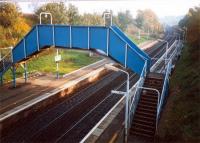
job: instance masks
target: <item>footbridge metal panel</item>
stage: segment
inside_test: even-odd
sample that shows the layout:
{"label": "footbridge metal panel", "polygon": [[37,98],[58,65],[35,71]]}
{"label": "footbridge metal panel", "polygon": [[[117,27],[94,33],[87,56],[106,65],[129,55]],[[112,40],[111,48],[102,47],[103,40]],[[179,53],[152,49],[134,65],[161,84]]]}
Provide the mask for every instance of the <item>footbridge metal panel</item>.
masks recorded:
{"label": "footbridge metal panel", "polygon": [[103,51],[110,57],[124,66],[130,69],[139,74],[141,74],[144,65],[146,60],[150,64],[150,59],[146,53],[145,53],[134,44],[118,27],[114,26],[109,27],[99,26],[80,26],[58,25],[35,25],[32,29],[15,47],[12,51],[13,59],[13,63],[15,64],[27,58],[38,51],[46,47],[53,46],[57,47],[70,48],[77,49],[75,48],[86,49],[98,49]]}

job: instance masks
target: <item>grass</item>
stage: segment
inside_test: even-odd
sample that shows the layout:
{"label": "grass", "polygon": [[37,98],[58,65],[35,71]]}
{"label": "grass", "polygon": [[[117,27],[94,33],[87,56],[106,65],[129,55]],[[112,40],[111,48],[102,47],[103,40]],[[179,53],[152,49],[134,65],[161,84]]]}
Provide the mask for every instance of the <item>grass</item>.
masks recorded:
{"label": "grass", "polygon": [[149,40],[153,40],[153,38],[151,37],[147,38],[146,36],[141,36],[139,40],[138,37],[128,34],[129,38],[136,44],[137,44],[137,45]]}
{"label": "grass", "polygon": [[[93,63],[101,59],[103,59],[99,56],[94,56],[90,57],[88,53],[89,52],[84,51],[70,50],[60,50],[59,54],[61,54],[62,58],[62,59],[59,63],[59,73],[62,75],[68,73],[85,66]],[[56,54],[56,50],[52,48],[53,49],[46,50],[33,58],[32,58],[27,62],[28,72],[35,71],[43,72],[47,73],[51,73],[55,74],[56,72],[56,64],[54,60],[54,58]],[[12,77],[12,75],[11,70],[9,70],[5,73],[4,78],[5,81],[10,81]],[[17,77],[21,77],[24,71],[22,67],[20,66],[17,67],[16,73]]]}
{"label": "grass", "polygon": [[159,127],[158,134],[160,141],[169,142],[185,142],[189,143],[194,142],[200,142],[200,85],[200,77],[199,73],[200,69],[199,58],[199,54],[194,54],[197,52],[199,53],[199,49],[193,50],[195,51],[189,52],[192,47],[186,46],[185,47],[180,59],[177,64],[174,72],[171,78],[170,85],[170,94],[166,105],[162,115]]}

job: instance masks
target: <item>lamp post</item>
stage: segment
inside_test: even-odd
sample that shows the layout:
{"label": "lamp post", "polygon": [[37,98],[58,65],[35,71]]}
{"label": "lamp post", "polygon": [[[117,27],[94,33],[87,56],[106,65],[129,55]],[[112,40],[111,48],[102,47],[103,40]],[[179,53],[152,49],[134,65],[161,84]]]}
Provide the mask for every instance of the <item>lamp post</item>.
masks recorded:
{"label": "lamp post", "polygon": [[169,42],[167,41],[162,39],[158,39],[158,41],[164,42],[168,45],[166,46],[165,59],[165,66],[167,63],[168,54],[168,50]]}
{"label": "lamp post", "polygon": [[127,82],[126,86],[127,84],[126,88],[126,92],[124,92],[112,90],[112,93],[119,94],[124,94],[126,98],[125,109],[125,142],[127,142],[128,132],[129,116],[129,77],[130,77],[128,72],[113,66],[109,64],[107,64],[106,63],[105,68],[111,70],[118,72],[122,72],[126,74],[127,75],[127,79],[126,84]]}
{"label": "lamp post", "polygon": [[178,33],[174,33],[177,35],[178,35],[178,43],[180,43],[180,34]]}
{"label": "lamp post", "polygon": [[50,18],[50,22],[52,25],[52,14],[48,12],[41,12],[40,15],[40,24],[42,24],[42,15],[46,15],[45,16],[46,19],[49,14]]}
{"label": "lamp post", "polygon": [[186,29],[184,30],[185,32],[184,41],[186,41],[187,31],[187,27],[184,26],[183,29]]}
{"label": "lamp post", "polygon": [[108,19],[109,17],[110,21],[109,27],[110,26],[112,26],[112,12],[110,11],[111,12],[107,11],[103,13],[104,23],[105,27],[106,25],[106,19]]}
{"label": "lamp post", "polygon": [[[50,18],[50,24],[52,24],[52,14],[49,12],[41,12],[40,15],[40,24],[42,24],[42,15],[46,16],[45,17],[46,19],[49,14]],[[56,77],[58,80],[59,76],[59,62],[58,64],[59,61],[60,60],[56,61]],[[57,47],[56,52],[56,60],[59,56],[59,52]],[[54,44],[54,46],[55,46],[55,45]]]}
{"label": "lamp post", "polygon": [[185,42],[185,34],[186,34],[185,30],[181,29],[179,30],[183,32],[183,39]]}

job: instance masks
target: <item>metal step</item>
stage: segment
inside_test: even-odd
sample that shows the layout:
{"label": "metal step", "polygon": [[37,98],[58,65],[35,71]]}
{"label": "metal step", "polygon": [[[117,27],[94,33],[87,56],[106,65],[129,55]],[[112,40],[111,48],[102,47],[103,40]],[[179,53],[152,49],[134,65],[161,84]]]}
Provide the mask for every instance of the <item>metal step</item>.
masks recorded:
{"label": "metal step", "polygon": [[137,114],[135,114],[134,118],[137,118],[141,120],[148,120],[152,122],[154,122],[156,119],[153,117],[148,117],[143,115]]}
{"label": "metal step", "polygon": [[160,85],[156,85],[144,84],[144,87],[153,88],[159,90],[159,91],[162,90],[162,84]]}
{"label": "metal step", "polygon": [[143,117],[148,117],[153,119],[156,118],[156,114],[152,113],[154,112],[149,113],[151,112],[147,113],[149,112],[138,111],[137,109],[136,114],[138,115],[145,116]]}
{"label": "metal step", "polygon": [[151,112],[155,114],[156,114],[156,112],[158,111],[147,108],[143,108],[141,105],[140,108],[139,106],[137,110],[147,112]]}
{"label": "metal step", "polygon": [[154,130],[150,130],[137,127],[133,126],[135,127],[131,128],[132,133],[133,132],[136,132],[142,134],[146,134],[150,136],[154,136],[155,132]]}
{"label": "metal step", "polygon": [[[138,107],[142,107],[147,109],[156,110],[158,108],[155,106],[146,105],[142,104],[139,104]],[[136,110],[137,110],[137,109],[136,108]]]}
{"label": "metal step", "polygon": [[157,102],[154,102],[143,100],[141,98],[140,103],[143,104],[152,106],[156,106],[157,108]]}
{"label": "metal step", "polygon": [[135,121],[132,125],[133,131],[135,126],[136,127],[144,129],[148,129],[154,131],[155,131],[155,127],[154,126],[150,124],[151,125],[147,124],[143,124],[136,122]]}
{"label": "metal step", "polygon": [[147,138],[151,140],[155,137],[153,136],[148,134],[137,132],[130,130],[130,133],[131,135],[135,135],[136,137],[140,136],[138,137],[143,137]]}
{"label": "metal step", "polygon": [[157,98],[151,98],[151,95],[150,97],[148,96],[141,96],[141,100],[142,100],[150,102],[154,102],[155,103],[156,102],[157,104]]}
{"label": "metal step", "polygon": [[147,98],[151,100],[158,100],[158,96],[154,94],[149,93],[147,94],[142,94],[141,96],[141,100],[143,98]]}
{"label": "metal step", "polygon": [[145,124],[155,126],[155,121],[143,120],[139,118],[134,118],[133,123],[135,122],[143,124],[147,125]]}
{"label": "metal step", "polygon": [[[157,96],[158,95],[156,91],[152,90],[142,90],[142,94],[151,94],[155,96]],[[157,89],[160,93],[161,93],[161,90]],[[155,87],[154,89],[156,89]],[[147,85],[147,87],[148,87],[148,86]]]}

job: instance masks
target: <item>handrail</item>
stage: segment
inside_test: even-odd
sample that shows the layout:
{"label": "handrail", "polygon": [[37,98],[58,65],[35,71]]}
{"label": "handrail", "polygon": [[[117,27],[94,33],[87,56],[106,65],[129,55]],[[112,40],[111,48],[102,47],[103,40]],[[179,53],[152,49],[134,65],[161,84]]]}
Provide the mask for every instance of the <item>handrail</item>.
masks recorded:
{"label": "handrail", "polygon": [[10,51],[5,55],[3,57],[0,61],[0,75],[2,78],[2,76],[7,68],[9,68],[12,63],[12,50]]}
{"label": "handrail", "polygon": [[[154,71],[156,68],[159,63],[160,65],[160,62],[164,59],[165,55],[164,53],[154,64],[153,66],[152,64],[152,66],[150,70],[150,71]],[[174,45],[176,42],[176,41],[168,48],[168,52],[172,52],[170,51],[172,50]],[[167,58],[166,60],[168,60]]]}
{"label": "handrail", "polygon": [[[129,93],[130,93],[132,92],[130,91],[134,91],[134,94],[132,96],[129,94],[129,102],[127,103],[130,103],[129,108],[129,115],[128,113],[129,117],[128,116],[129,120],[129,124],[127,125],[130,125],[130,121],[132,120],[130,120],[132,115],[131,114],[135,111],[132,111],[133,109],[134,104],[136,106],[140,96],[140,94],[138,98],[137,94],[140,88],[139,87],[143,84],[144,80],[145,76],[146,78],[147,68],[147,60],[146,60],[142,71],[140,75],[140,77],[137,83],[131,88]],[[133,103],[136,102],[135,104]],[[134,90],[135,88],[135,92]]]}
{"label": "handrail", "polygon": [[158,110],[157,115],[157,120],[158,120],[160,113],[161,107],[163,103],[165,91],[166,91],[166,84],[167,84],[169,80],[169,76],[171,72],[172,59],[170,59],[167,66],[165,76],[164,83],[162,89],[161,97],[159,102],[159,106],[157,112]]}
{"label": "handrail", "polygon": [[0,61],[2,61],[13,52],[11,51],[10,50],[7,54],[2,57]]}
{"label": "handrail", "polygon": [[[158,108],[160,104],[159,102],[160,100],[160,95],[161,97],[159,90],[154,88],[142,87],[136,87],[142,89],[149,90],[157,92],[158,97],[157,106],[157,112],[158,114],[158,109],[160,108]],[[156,121],[156,131],[157,129],[157,119]]]}

